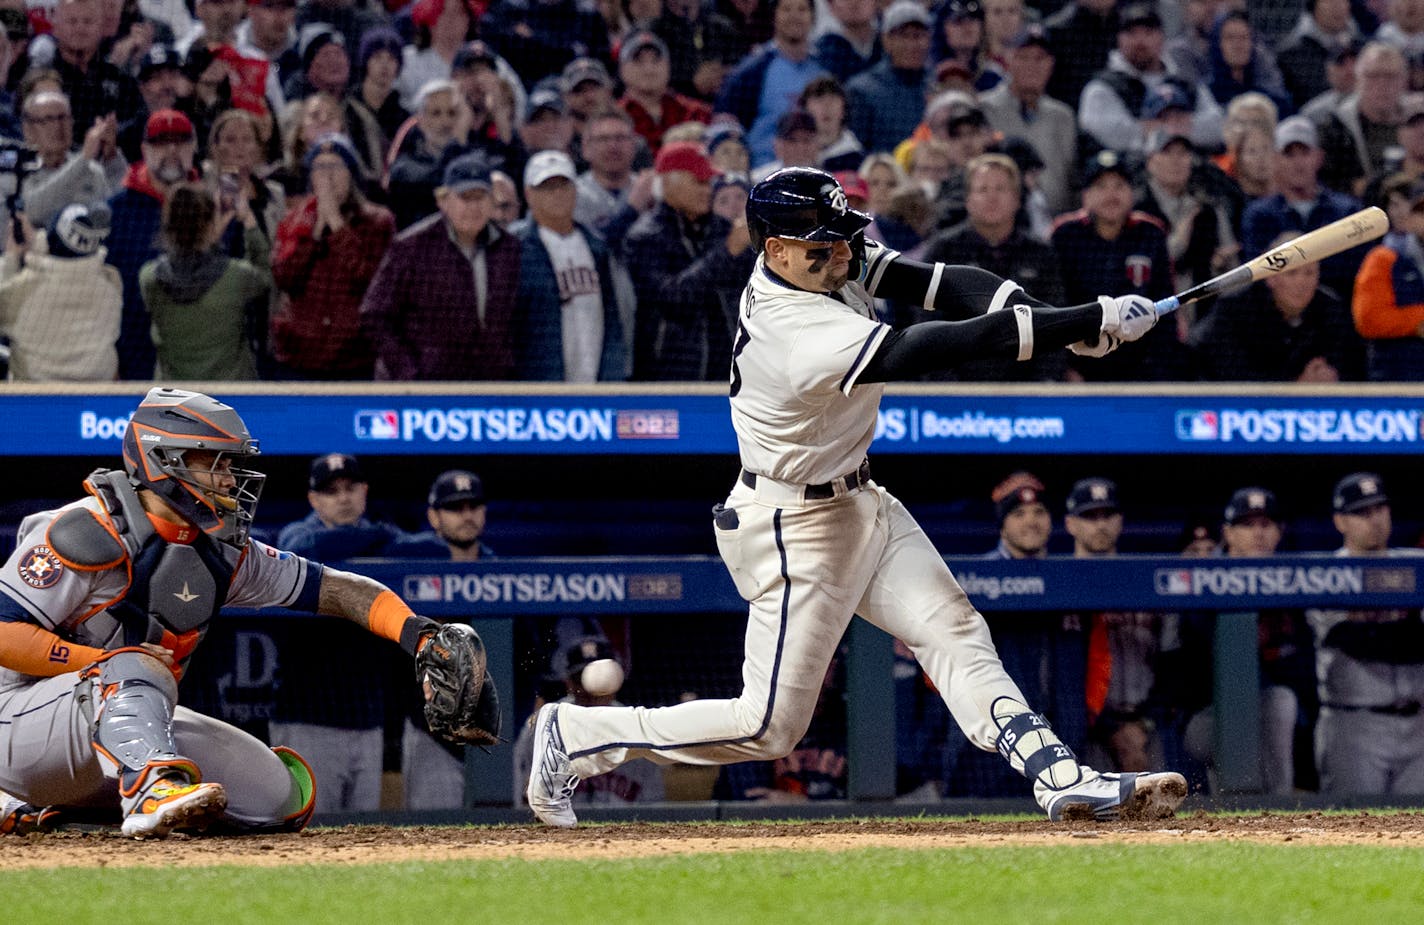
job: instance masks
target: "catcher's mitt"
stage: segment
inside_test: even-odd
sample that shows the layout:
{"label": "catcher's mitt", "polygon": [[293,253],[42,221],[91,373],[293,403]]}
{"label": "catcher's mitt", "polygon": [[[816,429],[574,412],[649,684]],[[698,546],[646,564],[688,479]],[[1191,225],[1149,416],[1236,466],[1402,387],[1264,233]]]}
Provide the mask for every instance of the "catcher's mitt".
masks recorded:
{"label": "catcher's mitt", "polygon": [[425,696],[424,714],[431,732],[457,744],[493,745],[499,741],[500,713],[496,688],[486,669],[487,659],[484,645],[475,630],[467,624],[452,623],[440,626],[420,648],[415,658],[416,674]]}

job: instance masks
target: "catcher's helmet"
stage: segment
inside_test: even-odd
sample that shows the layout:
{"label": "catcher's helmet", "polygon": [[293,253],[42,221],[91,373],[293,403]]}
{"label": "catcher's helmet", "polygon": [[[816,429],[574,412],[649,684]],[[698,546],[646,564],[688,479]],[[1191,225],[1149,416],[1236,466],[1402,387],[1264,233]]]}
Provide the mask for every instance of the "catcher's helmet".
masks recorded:
{"label": "catcher's helmet", "polygon": [[[233,408],[201,393],[160,387],[151,389],[130,420],[122,442],[125,470],[136,485],[151,490],[168,502],[179,514],[216,539],[240,549],[246,543],[265,475],[237,466],[260,453],[257,443],[249,434],[244,423]],[[230,459],[235,466],[223,474],[232,478],[232,486],[223,492],[193,477],[198,473],[184,462],[185,452],[194,449],[214,452]]]}
{"label": "catcher's helmet", "polygon": [[804,167],[787,167],[774,172],[752,187],[745,209],[751,239],[758,252],[763,251],[766,238],[777,237],[806,241],[852,241],[872,221],[871,216],[848,207],[844,191],[832,175],[819,169]]}

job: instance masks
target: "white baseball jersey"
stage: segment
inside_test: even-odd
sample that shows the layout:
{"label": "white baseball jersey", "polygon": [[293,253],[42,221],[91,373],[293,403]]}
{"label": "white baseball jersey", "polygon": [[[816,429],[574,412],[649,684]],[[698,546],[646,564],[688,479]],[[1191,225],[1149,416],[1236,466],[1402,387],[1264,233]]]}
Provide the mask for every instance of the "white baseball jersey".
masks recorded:
{"label": "white baseball jersey", "polygon": [[870,243],[864,273],[834,293],[814,293],[792,287],[773,276],[760,256],[741,298],[730,395],[732,423],[738,439],[741,462],[746,471],[793,483],[819,484],[857,470],[874,435],[883,384],[857,385],[857,379],[891,329],[876,319],[872,305],[874,284],[898,252]]}

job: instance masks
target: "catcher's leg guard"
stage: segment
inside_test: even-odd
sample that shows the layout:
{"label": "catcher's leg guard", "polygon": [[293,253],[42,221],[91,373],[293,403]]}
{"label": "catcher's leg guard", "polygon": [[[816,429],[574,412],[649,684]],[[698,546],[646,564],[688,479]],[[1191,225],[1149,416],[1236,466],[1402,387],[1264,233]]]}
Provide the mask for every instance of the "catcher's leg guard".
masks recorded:
{"label": "catcher's leg guard", "polygon": [[992,705],[991,714],[999,731],[995,744],[997,749],[1013,768],[1031,781],[1050,790],[1061,790],[1081,783],[1083,770],[1072,750],[1060,741],[1042,715],[1031,711],[1020,701],[1007,697],[999,697]]}

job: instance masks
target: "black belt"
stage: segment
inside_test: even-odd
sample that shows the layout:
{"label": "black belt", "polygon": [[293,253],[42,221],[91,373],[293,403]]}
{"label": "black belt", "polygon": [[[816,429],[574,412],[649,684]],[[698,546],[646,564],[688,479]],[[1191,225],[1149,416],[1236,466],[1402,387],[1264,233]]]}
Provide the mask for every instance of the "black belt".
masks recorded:
{"label": "black belt", "polygon": [[[844,486],[844,491],[849,492],[865,485],[870,481],[870,469],[868,460],[864,460],[856,470],[829,482],[804,486],[804,499],[809,500],[826,500],[835,497],[837,486]],[[743,469],[740,477],[743,484],[755,490],[758,475]]]}
{"label": "black belt", "polygon": [[1352,705],[1322,704],[1328,708],[1334,710],[1346,712],[1369,712],[1384,715],[1404,717],[1412,717],[1418,715],[1424,707],[1419,701],[1407,701],[1398,703],[1385,705]]}

